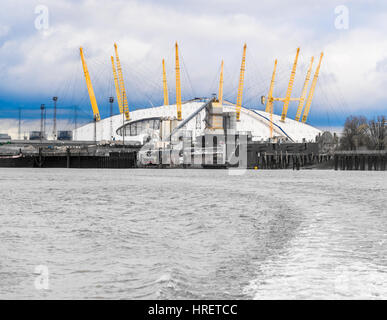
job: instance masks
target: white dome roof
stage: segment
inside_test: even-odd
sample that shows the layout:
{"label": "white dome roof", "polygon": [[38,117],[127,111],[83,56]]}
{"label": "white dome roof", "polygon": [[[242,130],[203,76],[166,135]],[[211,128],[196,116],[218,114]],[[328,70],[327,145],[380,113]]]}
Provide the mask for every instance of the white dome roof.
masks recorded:
{"label": "white dome roof", "polygon": [[[254,140],[267,140],[270,136],[270,116],[267,112],[242,107],[241,111],[240,120],[236,125],[237,131],[245,132],[250,131]],[[322,131],[309,125],[287,118],[284,123],[280,121],[280,116],[273,114],[273,136],[286,137],[295,142],[302,142],[304,138],[307,141],[314,141],[316,136]],[[135,110],[130,112],[131,121],[141,120],[142,119],[156,117],[176,117],[176,104]],[[116,135],[116,130],[123,125],[123,115],[116,115],[111,118],[107,118],[100,120],[97,124],[97,140],[110,140],[110,124],[112,119],[113,135],[117,140],[122,140],[121,136]],[[73,134],[75,140],[79,140],[90,141],[94,140],[94,123],[89,123],[75,130]],[[203,105],[204,101],[190,101],[182,104],[182,118],[185,119]],[[196,122],[194,117],[187,125],[187,130],[200,131],[204,129],[205,110],[200,111],[202,124],[201,129],[196,129]],[[235,112],[235,106],[224,103],[223,106],[223,112]],[[196,132],[197,136],[201,132]]]}

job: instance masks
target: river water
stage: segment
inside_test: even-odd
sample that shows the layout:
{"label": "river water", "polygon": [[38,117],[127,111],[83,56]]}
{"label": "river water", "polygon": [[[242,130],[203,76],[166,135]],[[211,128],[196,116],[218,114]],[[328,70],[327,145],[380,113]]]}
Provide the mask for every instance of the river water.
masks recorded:
{"label": "river water", "polygon": [[0,299],[7,299],[79,299],[329,299],[387,298],[387,173],[381,172],[287,171],[248,171],[242,175],[232,175],[226,170],[162,170],[144,169],[124,170],[38,169],[3,169],[0,174]]}

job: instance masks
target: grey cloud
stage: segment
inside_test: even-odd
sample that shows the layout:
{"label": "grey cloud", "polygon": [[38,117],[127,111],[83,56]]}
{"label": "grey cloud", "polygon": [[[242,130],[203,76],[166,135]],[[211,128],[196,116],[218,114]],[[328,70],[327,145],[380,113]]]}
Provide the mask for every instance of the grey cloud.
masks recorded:
{"label": "grey cloud", "polygon": [[387,73],[387,57],[377,62],[376,65],[375,70],[380,73]]}
{"label": "grey cloud", "polygon": [[[174,41],[179,40],[185,70],[190,71],[188,76],[184,72],[183,87],[186,98],[191,95],[190,83],[197,95],[209,94],[211,84],[216,77],[221,58],[225,59],[225,85],[231,98],[235,95],[242,45],[246,40],[248,48],[245,101],[258,101],[259,93],[264,93],[268,85],[274,59],[279,58],[279,78],[283,78],[276,87],[281,89],[285,87],[296,46],[301,46],[300,66],[306,63],[310,57],[329,47],[323,66],[322,72],[329,81],[350,88],[348,98],[358,102],[358,95],[368,95],[352,85],[356,70],[347,69],[343,72],[325,69],[332,56],[339,56],[340,50],[351,51],[358,41],[371,41],[369,35],[378,30],[382,35],[386,30],[386,25],[379,21],[380,12],[369,12],[369,18],[373,23],[381,23],[374,29],[367,29],[356,37],[350,36],[358,31],[352,28],[345,34],[333,30],[333,10],[338,1],[329,0],[319,4],[313,1],[301,0],[291,1],[217,1],[213,0],[179,1],[125,1],[121,0],[105,1],[45,1],[50,11],[50,28],[45,34],[33,28],[34,7],[39,1],[3,0],[5,9],[0,14],[2,24],[8,28],[0,46],[0,73],[9,80],[0,84],[0,92],[17,95],[22,91],[28,95],[40,93],[44,96],[50,96],[58,91],[76,91],[62,95],[75,96],[87,105],[86,91],[79,58],[79,47],[83,45],[98,100],[103,100],[112,86],[109,58],[113,52],[112,43],[118,42],[126,80],[131,101],[147,101],[146,95],[154,100],[161,99],[161,58],[166,57],[171,98],[174,89],[173,48]],[[300,87],[304,79],[304,73],[298,70],[295,87]],[[366,1],[344,2],[354,8],[365,6]],[[385,48],[385,43],[378,43],[381,52]],[[351,64],[356,65],[355,56]],[[373,61],[371,69],[376,67]]]}

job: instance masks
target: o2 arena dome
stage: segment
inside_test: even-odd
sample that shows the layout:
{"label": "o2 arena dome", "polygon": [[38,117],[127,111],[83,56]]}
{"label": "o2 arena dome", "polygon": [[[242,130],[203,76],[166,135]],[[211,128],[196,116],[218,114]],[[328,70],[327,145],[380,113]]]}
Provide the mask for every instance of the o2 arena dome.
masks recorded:
{"label": "o2 arena dome", "polygon": [[[122,114],[103,119],[97,122],[92,122],[74,130],[73,134],[74,140],[85,141],[94,141],[125,140],[125,144],[142,144],[146,142],[148,138],[158,134],[161,137],[166,136],[183,121],[187,121],[184,125],[184,129],[191,131],[194,138],[203,135],[208,127],[208,109],[203,107],[207,100],[204,99],[196,99],[182,103],[182,121],[177,120],[176,115],[176,104],[136,110],[130,113],[130,121],[125,121]],[[278,141],[301,142],[314,142],[315,138],[321,131],[307,124],[287,118],[285,122],[281,122],[281,117],[274,114],[272,116],[272,139],[270,136],[270,129],[271,125],[270,114],[266,112],[242,107],[240,113],[240,121],[236,121],[235,105],[224,101],[221,107],[221,111],[222,123],[219,128],[214,130],[228,129],[237,132],[251,135],[252,141],[269,141],[270,139]]]}
{"label": "o2 arena dome", "polygon": [[[169,104],[167,82],[164,59],[162,60],[163,76],[164,106],[129,111],[121,65],[116,44],[114,46],[116,58],[111,57],[117,101],[121,114],[101,120],[82,47],[80,51],[86,83],[94,115],[94,121],[74,130],[73,134],[74,140],[89,141],[124,141],[126,145],[142,145],[150,140],[157,141],[166,141],[178,130],[189,131],[191,137],[195,138],[210,134],[223,134],[244,135],[248,137],[250,141],[265,142],[314,142],[317,136],[323,132],[306,123],[318,77],[323,54],[321,53],[310,87],[313,57],[311,59],[300,97],[291,97],[300,48],[298,48],[293,65],[287,90],[284,97],[273,97],[277,63],[276,59],[267,97],[262,97],[261,102],[266,105],[265,111],[260,111],[243,107],[242,102],[247,44],[244,45],[240,71],[238,91],[236,105],[223,99],[223,60],[221,66],[218,96],[211,98],[197,98],[183,102],[181,98],[180,69],[178,43],[175,43],[176,104]],[[297,101],[298,105],[295,120],[286,117],[290,101]],[[273,104],[276,101],[284,102],[281,117],[273,113]]]}

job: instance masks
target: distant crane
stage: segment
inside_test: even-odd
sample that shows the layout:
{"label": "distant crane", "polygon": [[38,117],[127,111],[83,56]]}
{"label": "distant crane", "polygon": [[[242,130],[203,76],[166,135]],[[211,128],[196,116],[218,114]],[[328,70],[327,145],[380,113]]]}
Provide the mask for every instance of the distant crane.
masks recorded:
{"label": "distant crane", "polygon": [[44,134],[46,131],[46,126],[47,112],[47,108],[44,108],[44,116],[43,129]]}
{"label": "distant crane", "polygon": [[21,138],[21,107],[19,107],[18,112],[18,140],[22,139]]}
{"label": "distant crane", "polygon": [[83,69],[87,87],[91,104],[92,106],[93,114],[93,118],[96,122],[100,120],[100,116],[98,107],[94,92],[91,81],[89,73],[85,59],[82,46],[81,48],[80,46],[80,54],[82,62]]}
{"label": "distant crane", "polygon": [[[77,111],[78,109],[77,105],[75,105],[73,106],[74,110],[73,108],[74,116],[74,129],[77,129],[78,128],[77,124],[78,120],[78,113]],[[77,140],[77,130],[74,130],[74,135],[73,139],[76,140]]]}
{"label": "distant crane", "polygon": [[163,91],[164,101],[164,105],[169,105],[169,98],[168,93],[167,80],[166,76],[165,61],[166,60],[162,59],[163,77]]}
{"label": "distant crane", "polygon": [[181,87],[180,72],[179,59],[178,44],[176,41],[175,46],[175,64],[176,84],[176,98],[177,116],[177,120],[180,121],[182,120],[182,112],[181,93]]}
{"label": "distant crane", "polygon": [[242,102],[243,91],[244,79],[245,66],[246,54],[246,50],[247,46],[248,45],[244,44],[243,51],[243,53],[241,65],[239,82],[237,99],[236,110],[236,120],[239,121],[240,121],[240,114]]}

